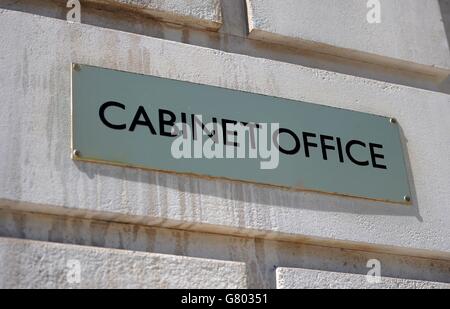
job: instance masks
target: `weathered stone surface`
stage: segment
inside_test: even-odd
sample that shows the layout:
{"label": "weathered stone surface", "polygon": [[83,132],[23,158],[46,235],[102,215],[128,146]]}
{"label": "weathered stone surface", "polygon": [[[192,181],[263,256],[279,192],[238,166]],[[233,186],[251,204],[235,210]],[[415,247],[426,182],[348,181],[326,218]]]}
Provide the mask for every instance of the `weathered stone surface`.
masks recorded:
{"label": "weathered stone surface", "polygon": [[439,6],[438,0],[397,0],[381,1],[381,23],[370,24],[367,20],[368,9],[367,1],[355,0],[326,0],[322,1],[308,0],[289,0],[285,1],[271,0],[247,0],[249,28],[250,36],[254,38],[278,43],[313,48],[316,52],[335,54],[340,56],[405,68],[445,76],[450,73],[450,55],[448,42]]}
{"label": "weathered stone surface", "polygon": [[246,264],[248,288],[276,288],[274,264],[281,267],[316,269],[345,273],[358,273],[363,274],[367,272],[367,260],[376,259],[382,263],[382,274],[387,277],[403,277],[417,280],[446,282],[450,284],[450,260],[429,259],[403,255],[396,255],[338,248],[272,240],[179,230],[86,219],[64,216],[50,215],[0,209],[0,237],[16,238],[69,244],[165,254],[215,260],[227,260]]}
{"label": "weathered stone surface", "polygon": [[[70,214],[113,220],[226,233],[238,233],[268,237],[290,236],[299,240],[323,240],[353,244],[365,249],[371,246],[380,246],[385,250],[405,250],[415,255],[425,250],[435,255],[448,257],[450,253],[450,209],[449,166],[446,154],[450,153],[450,123],[447,118],[450,113],[450,96],[442,94],[264,59],[239,55],[80,24],[73,24],[50,18],[5,10],[1,15],[2,42],[0,46],[0,92],[2,96],[0,107],[0,203],[2,207],[27,208],[35,212]],[[397,118],[403,132],[413,193],[412,207],[306,192],[295,192],[217,180],[210,180],[94,164],[75,162],[70,159],[70,67],[72,62],[178,79],[327,105]]]}
{"label": "weathered stone surface", "polygon": [[304,269],[294,268],[277,268],[276,274],[277,278],[277,288],[284,289],[450,289],[450,284],[435,282],[382,277],[380,283],[371,283],[367,280],[365,275],[344,273]]}
{"label": "weathered stone surface", "polygon": [[247,288],[245,263],[232,262],[149,253],[122,250],[77,246],[16,239],[0,238],[0,288],[232,288]]}
{"label": "weathered stone surface", "polygon": [[118,6],[133,10],[136,10],[142,13],[147,14],[155,18],[169,22],[214,30],[218,30],[222,24],[222,20],[220,0],[87,0],[94,3],[99,3],[106,6]]}

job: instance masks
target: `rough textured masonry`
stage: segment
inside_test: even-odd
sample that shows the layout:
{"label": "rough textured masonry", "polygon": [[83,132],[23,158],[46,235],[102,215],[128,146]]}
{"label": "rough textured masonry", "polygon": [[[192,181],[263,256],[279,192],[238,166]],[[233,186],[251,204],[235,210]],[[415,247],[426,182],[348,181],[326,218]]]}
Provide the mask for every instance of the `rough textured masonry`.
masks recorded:
{"label": "rough textured masonry", "polygon": [[269,0],[246,0],[248,9],[249,26],[250,36],[259,39],[307,47],[320,52],[334,54],[350,58],[356,57],[366,61],[378,62],[436,74],[446,77],[450,71],[449,47],[446,38],[445,26],[441,19],[441,13],[438,0],[399,0],[381,1],[381,22],[374,24],[368,23],[366,17],[368,13],[367,1],[355,0],[324,0],[320,1],[302,0],[289,0],[285,1]]}
{"label": "rough textured masonry", "polygon": [[382,278],[381,282],[373,284],[369,283],[365,276],[361,275],[349,274],[314,270],[294,268],[277,268],[277,287],[284,289],[450,289],[450,284],[446,284],[442,283],[391,278]]}
{"label": "rough textured masonry", "polygon": [[158,19],[168,22],[182,25],[186,25],[214,30],[219,29],[222,23],[222,17],[220,7],[220,0],[88,0],[89,2],[98,3],[104,6],[109,6],[113,8],[116,6],[120,9],[128,9],[132,11],[136,11],[147,14],[152,17]]}
{"label": "rough textured masonry", "polygon": [[[70,25],[65,22],[14,12],[5,12],[0,20],[1,29],[12,29],[5,33],[0,51],[7,63],[3,64],[1,91],[4,97],[0,117],[5,129],[0,132],[2,144],[0,170],[0,197],[4,200],[25,202],[52,206],[62,214],[70,210],[81,210],[109,216],[126,216],[145,222],[162,222],[174,226],[193,225],[208,226],[212,232],[221,229],[246,231],[250,233],[271,234],[275,233],[358,242],[440,252],[447,257],[450,251],[450,226],[442,218],[450,217],[448,178],[450,167],[443,153],[450,153],[450,123],[444,119],[450,107],[448,95],[371,81],[273,61],[223,53],[217,51],[81,25]],[[388,116],[396,116],[404,134],[405,148],[409,157],[411,187],[415,193],[412,207],[303,192],[294,192],[243,184],[119,168],[74,162],[70,157],[70,62],[93,64],[105,67],[197,82],[312,102]]]}
{"label": "rough textured masonry", "polygon": [[[450,93],[448,36],[450,20],[448,0],[382,0],[382,24],[366,24],[366,1],[275,1],[271,0],[145,1],[82,1],[81,23],[67,23],[65,1],[34,0],[0,3],[0,287],[219,287],[254,288],[353,287],[370,288],[365,279],[368,259],[379,259],[385,288],[448,288],[450,281],[450,120]],[[394,118],[399,127],[411,194],[410,206],[310,192],[295,191],[215,179],[208,179],[75,161],[71,159],[71,63],[83,64],[186,81],[319,104]],[[82,270],[79,284],[68,280],[68,259],[79,261]]]}
{"label": "rough textured masonry", "polygon": [[[240,263],[166,255],[99,248],[66,245],[24,240],[16,240],[0,238],[0,288],[69,288],[73,286],[81,288],[221,288],[247,288],[245,264]],[[79,278],[67,279],[78,265],[72,261],[77,261],[81,270]],[[18,257],[17,252],[22,252]]]}

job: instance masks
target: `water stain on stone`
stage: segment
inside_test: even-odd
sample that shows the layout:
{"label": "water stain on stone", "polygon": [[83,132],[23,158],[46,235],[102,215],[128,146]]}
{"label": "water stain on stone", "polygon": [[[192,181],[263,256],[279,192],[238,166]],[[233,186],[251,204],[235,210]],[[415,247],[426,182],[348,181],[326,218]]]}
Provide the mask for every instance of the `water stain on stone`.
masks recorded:
{"label": "water stain on stone", "polygon": [[175,255],[186,255],[187,253],[187,249],[189,241],[189,237],[188,232],[180,231],[174,231],[172,234],[175,239]]}
{"label": "water stain on stone", "polygon": [[255,250],[255,254],[257,266],[257,270],[254,274],[258,277],[256,277],[258,281],[262,284],[264,284],[265,280],[263,279],[267,276],[261,271],[266,268],[265,267],[266,263],[266,257],[264,240],[260,239],[255,239],[254,242]]}
{"label": "water stain on stone", "polygon": [[25,48],[23,53],[22,66],[22,83],[23,93],[26,95],[29,89],[29,66],[27,49]]}
{"label": "water stain on stone", "polygon": [[12,217],[14,224],[14,230],[15,228],[14,234],[18,236],[16,237],[22,238],[26,238],[26,215],[18,213],[14,213],[13,212]]}
{"label": "water stain on stone", "polygon": [[146,230],[145,228],[146,240],[146,245],[147,243],[146,250],[148,252],[154,252],[155,250],[155,244],[157,235],[157,231],[156,230],[151,228],[147,228]]}
{"label": "water stain on stone", "polygon": [[181,42],[184,43],[189,44],[190,42],[190,33],[189,29],[185,28],[182,29]]}
{"label": "water stain on stone", "polygon": [[105,246],[107,230],[108,230],[108,224],[103,222],[91,222],[90,225],[89,229],[91,232],[91,245],[96,246],[103,247]]}
{"label": "water stain on stone", "polygon": [[54,219],[51,224],[51,227],[48,233],[48,240],[52,242],[64,243],[64,234],[66,230],[64,221],[59,219]]}

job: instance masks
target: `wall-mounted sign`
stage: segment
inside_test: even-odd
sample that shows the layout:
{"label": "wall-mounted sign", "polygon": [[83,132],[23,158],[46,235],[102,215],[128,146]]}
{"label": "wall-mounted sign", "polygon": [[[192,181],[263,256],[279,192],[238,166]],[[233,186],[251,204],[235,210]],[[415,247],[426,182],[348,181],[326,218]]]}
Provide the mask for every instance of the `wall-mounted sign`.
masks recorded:
{"label": "wall-mounted sign", "polygon": [[105,163],[156,170],[222,178],[277,186],[300,190],[314,191],[408,204],[410,194],[398,124],[389,118],[314,104],[152,76],[148,76],[83,65],[74,65],[72,72],[72,136],[73,158],[77,160]]}

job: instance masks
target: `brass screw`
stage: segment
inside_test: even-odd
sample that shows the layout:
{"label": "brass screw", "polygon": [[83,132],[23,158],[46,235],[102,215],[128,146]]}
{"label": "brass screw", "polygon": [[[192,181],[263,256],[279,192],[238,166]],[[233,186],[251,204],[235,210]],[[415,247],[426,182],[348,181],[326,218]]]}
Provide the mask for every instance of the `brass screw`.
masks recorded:
{"label": "brass screw", "polygon": [[73,155],[73,157],[79,157],[80,155],[80,151],[76,149],[74,149],[72,153]]}
{"label": "brass screw", "polygon": [[394,118],[390,118],[390,123],[395,124],[397,123],[397,120]]}
{"label": "brass screw", "polygon": [[404,197],[404,201],[408,202],[412,201],[411,200],[410,196],[406,195]]}
{"label": "brass screw", "polygon": [[81,70],[81,68],[79,64],[73,64],[73,70],[77,71],[77,72]]}

